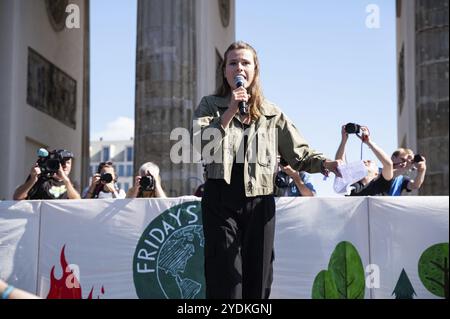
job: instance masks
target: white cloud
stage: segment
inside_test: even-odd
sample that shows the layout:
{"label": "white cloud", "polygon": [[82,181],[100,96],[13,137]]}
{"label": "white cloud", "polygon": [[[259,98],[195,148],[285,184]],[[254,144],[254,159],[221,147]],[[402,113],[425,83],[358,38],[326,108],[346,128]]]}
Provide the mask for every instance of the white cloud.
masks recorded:
{"label": "white cloud", "polygon": [[125,117],[120,117],[106,125],[106,129],[104,131],[96,132],[91,136],[91,140],[97,141],[101,138],[106,141],[119,140],[128,140],[132,137],[134,137],[134,119],[129,118]]}

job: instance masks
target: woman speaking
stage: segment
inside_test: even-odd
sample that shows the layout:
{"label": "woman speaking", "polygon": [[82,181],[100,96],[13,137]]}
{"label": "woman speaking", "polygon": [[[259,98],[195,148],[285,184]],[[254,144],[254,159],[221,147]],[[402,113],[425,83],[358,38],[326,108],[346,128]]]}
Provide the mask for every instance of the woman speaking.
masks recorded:
{"label": "woman speaking", "polygon": [[222,66],[223,82],[214,95],[203,97],[194,114],[193,140],[200,139],[202,159],[206,164],[206,180],[202,203],[202,213],[205,242],[205,263],[206,297],[217,299],[260,299],[269,297],[272,281],[272,265],[274,258],[275,204],[273,194],[278,152],[294,170],[313,173],[320,172],[327,175],[330,170],[336,174],[338,161],[327,160],[320,154],[311,149],[292,123],[277,106],[264,99],[259,81],[260,69],[256,52],[250,45],[244,42],[234,42],[225,52]]}

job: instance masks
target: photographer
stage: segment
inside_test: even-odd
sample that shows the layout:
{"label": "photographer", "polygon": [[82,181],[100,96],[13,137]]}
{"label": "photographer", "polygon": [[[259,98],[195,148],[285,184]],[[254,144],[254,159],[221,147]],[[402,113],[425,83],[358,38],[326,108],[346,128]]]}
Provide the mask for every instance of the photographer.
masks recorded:
{"label": "photographer", "polygon": [[292,169],[290,165],[283,159],[279,159],[279,170],[276,176],[275,183],[275,196],[279,197],[286,196],[290,197],[305,196],[315,196],[316,192],[311,182],[311,177],[307,172],[301,171],[299,172]]}
{"label": "photographer", "polygon": [[[351,191],[350,196],[369,196],[382,195],[388,191],[390,187],[390,182],[393,177],[393,165],[392,161],[384,151],[371,140],[369,131],[367,127],[361,126],[351,123],[342,126],[341,133],[342,139],[336,154],[336,160],[340,160],[345,161],[345,147],[349,134],[354,134],[373,151],[375,155],[381,162],[383,166],[380,174],[379,170],[375,162],[368,160],[364,160],[364,165],[366,166],[368,173],[363,179],[351,185],[352,190]],[[361,136],[357,134],[361,132]]]}
{"label": "photographer", "polygon": [[[415,154],[411,149],[399,148],[392,154],[391,158],[393,162],[394,174],[394,178],[391,183],[391,186],[387,195],[394,196],[400,196],[403,191],[409,192],[420,189],[425,177],[426,169],[426,159],[419,154]],[[406,174],[417,169],[417,176],[413,179]]]}
{"label": "photographer", "polygon": [[126,198],[165,198],[167,197],[161,185],[161,179],[159,173],[159,167],[155,164],[151,162],[147,162],[142,165],[139,170],[139,176],[136,176],[134,186],[128,190]]}
{"label": "photographer", "polygon": [[31,200],[36,199],[40,200],[51,199],[79,199],[81,198],[68,177],[71,171],[73,154],[71,152],[64,150],[59,150],[57,151],[47,152],[47,155],[41,156],[31,169],[31,171],[25,183],[16,189],[13,198],[15,200]]}
{"label": "photographer", "polygon": [[117,198],[122,199],[126,197],[126,193],[118,187],[117,183],[117,178],[114,167],[112,162],[101,162],[98,167],[97,173],[93,175],[90,186],[84,191],[83,197],[88,199],[93,198]]}

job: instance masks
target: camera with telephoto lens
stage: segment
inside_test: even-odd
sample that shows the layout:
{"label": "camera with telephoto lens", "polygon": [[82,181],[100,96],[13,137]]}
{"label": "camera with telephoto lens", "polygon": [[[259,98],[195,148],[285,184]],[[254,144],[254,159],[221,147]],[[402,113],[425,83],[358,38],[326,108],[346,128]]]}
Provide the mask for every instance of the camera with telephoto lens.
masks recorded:
{"label": "camera with telephoto lens", "polygon": [[348,134],[359,134],[361,129],[361,126],[355,123],[347,123],[345,126],[345,132]]}
{"label": "camera with telephoto lens", "polygon": [[106,183],[104,184],[108,184],[112,182],[113,180],[113,178],[112,174],[108,173],[103,173],[105,174],[101,174],[100,179],[100,181]]}
{"label": "camera with telephoto lens", "polygon": [[154,179],[152,175],[148,175],[150,176],[142,176],[140,180],[140,189],[143,191],[149,191],[153,190],[155,186]]}
{"label": "camera with telephoto lens", "polygon": [[414,163],[418,163],[424,161],[421,155],[419,154],[415,154],[413,161]]}
{"label": "camera with telephoto lens", "polygon": [[60,165],[64,165],[69,159],[73,158],[73,154],[69,151],[65,150],[54,150],[50,152],[43,148],[38,150],[38,155],[39,159],[38,159],[37,163],[41,171],[41,177],[48,178],[54,175],[59,169]]}

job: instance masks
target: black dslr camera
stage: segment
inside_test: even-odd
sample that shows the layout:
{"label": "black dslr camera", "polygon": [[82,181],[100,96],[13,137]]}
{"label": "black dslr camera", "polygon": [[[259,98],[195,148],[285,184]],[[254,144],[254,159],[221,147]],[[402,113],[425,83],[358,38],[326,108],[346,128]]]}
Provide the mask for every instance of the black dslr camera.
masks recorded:
{"label": "black dslr camera", "polygon": [[347,123],[345,126],[345,132],[348,134],[359,134],[361,129],[361,126],[357,124],[353,123]]}
{"label": "black dslr camera", "polygon": [[101,174],[100,179],[100,181],[106,183],[104,184],[108,184],[112,182],[113,178],[112,174],[108,173],[103,173],[105,174]]}
{"label": "black dslr camera", "polygon": [[147,176],[142,176],[140,180],[140,187],[141,191],[151,191],[155,188],[154,177],[151,175]]}
{"label": "black dslr camera", "polygon": [[423,159],[421,155],[419,154],[415,154],[413,161],[414,163],[418,163],[423,161]]}
{"label": "black dslr camera", "polygon": [[69,151],[65,150],[54,150],[50,152],[42,148],[38,150],[38,156],[39,158],[37,162],[38,165],[41,170],[41,177],[45,178],[49,178],[55,174],[59,170],[60,164],[64,165],[67,160],[73,158],[73,154]]}

